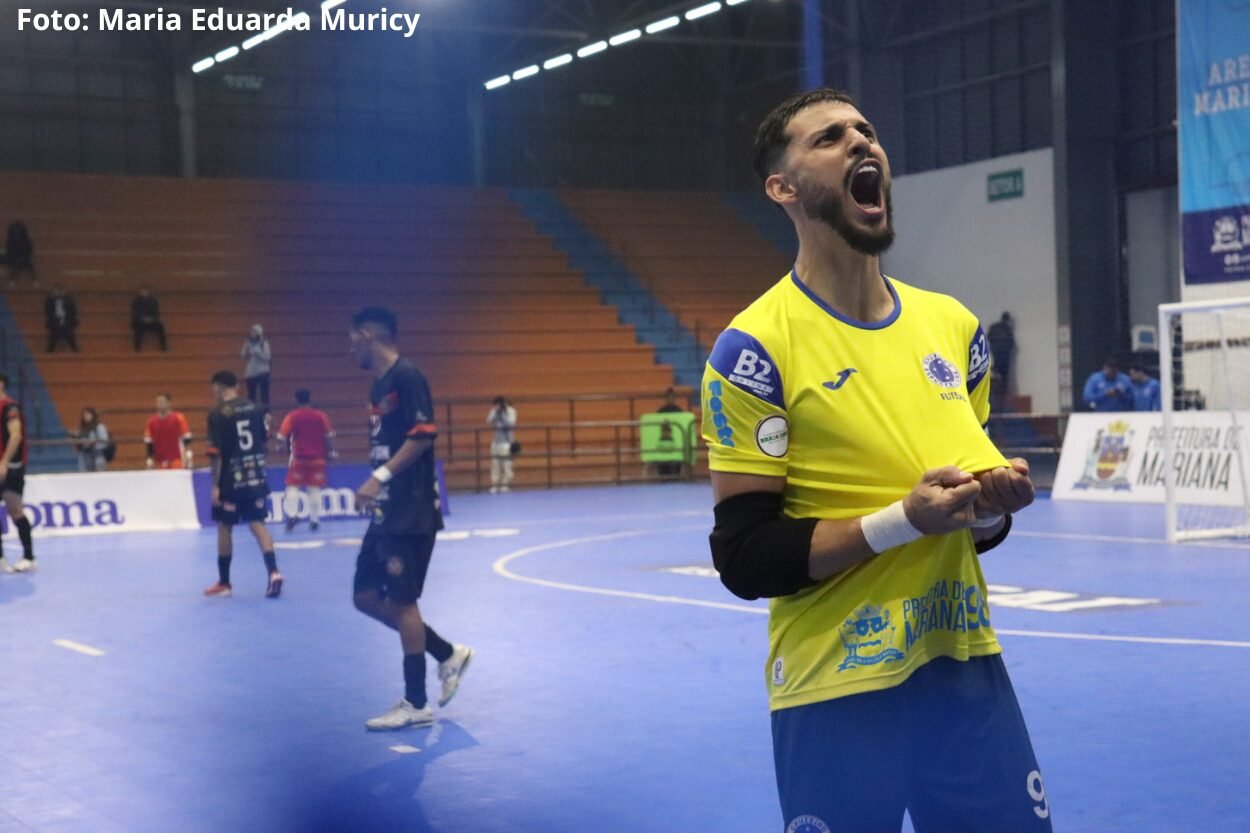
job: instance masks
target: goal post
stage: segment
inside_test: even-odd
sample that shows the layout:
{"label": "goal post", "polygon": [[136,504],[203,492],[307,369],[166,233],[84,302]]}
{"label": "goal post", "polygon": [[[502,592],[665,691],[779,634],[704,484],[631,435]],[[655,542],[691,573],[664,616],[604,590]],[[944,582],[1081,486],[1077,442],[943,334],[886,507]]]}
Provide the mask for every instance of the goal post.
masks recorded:
{"label": "goal post", "polygon": [[[1250,428],[1250,296],[1207,301],[1174,303],[1159,305],[1160,386],[1163,432],[1162,441],[1167,537],[1172,542],[1250,536],[1250,456],[1246,433]],[[1194,489],[1190,485],[1214,465],[1228,467],[1219,477],[1220,489]]]}

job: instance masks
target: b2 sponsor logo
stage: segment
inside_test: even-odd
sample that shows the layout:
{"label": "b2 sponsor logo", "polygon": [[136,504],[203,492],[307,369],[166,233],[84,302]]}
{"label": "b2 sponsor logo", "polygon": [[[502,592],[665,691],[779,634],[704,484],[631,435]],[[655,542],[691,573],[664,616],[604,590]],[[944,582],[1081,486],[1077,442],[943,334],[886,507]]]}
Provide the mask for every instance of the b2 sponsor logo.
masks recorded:
{"label": "b2 sponsor logo", "polygon": [[745,376],[766,384],[771,383],[770,375],[772,371],[772,365],[750,349],[743,349],[740,353],[733,372],[736,375]]}

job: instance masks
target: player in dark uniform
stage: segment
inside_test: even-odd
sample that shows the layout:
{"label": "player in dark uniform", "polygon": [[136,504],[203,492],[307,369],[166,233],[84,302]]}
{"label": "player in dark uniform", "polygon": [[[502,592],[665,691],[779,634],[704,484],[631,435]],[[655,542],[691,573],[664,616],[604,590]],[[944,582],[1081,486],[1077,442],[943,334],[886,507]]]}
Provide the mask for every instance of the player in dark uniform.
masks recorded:
{"label": "player in dark uniform", "polygon": [[212,516],[218,523],[218,559],[219,581],[205,590],[205,596],[228,597],[233,594],[229,575],[233,546],[233,527],[240,522],[247,523],[261,549],[268,574],[267,599],[280,596],[283,579],[277,568],[272,539],[265,525],[268,490],[265,473],[265,452],[267,433],[263,410],[254,403],[239,396],[237,376],[229,371],[220,371],[212,376],[212,387],[217,405],[208,415],[208,451],[213,469]]}
{"label": "player in dark uniform", "polygon": [[0,373],[0,490],[5,508],[17,531],[23,550],[23,558],[10,566],[0,550],[0,573],[21,573],[34,571],[36,566],[31,533],[31,525],[24,512],[23,499],[27,452],[25,437],[24,421],[19,404],[7,394],[8,376]]}
{"label": "player in dark uniform", "polygon": [[400,632],[406,696],[386,713],[365,723],[370,730],[387,730],[433,723],[433,711],[427,704],[425,685],[425,654],[427,650],[438,661],[442,690],[438,705],[444,706],[454,694],[474,652],[465,646],[449,644],[424,623],[418,605],[438,529],[444,527],[435,472],[433,404],[427,380],[410,362],[401,358],[395,343],[396,327],[395,315],[382,307],[364,308],[352,318],[350,334],[352,351],[361,368],[372,372],[375,380],[371,390],[371,451],[374,474],[357,489],[356,507],[371,514],[371,522],[358,557],[354,583],[354,604],[361,612]]}

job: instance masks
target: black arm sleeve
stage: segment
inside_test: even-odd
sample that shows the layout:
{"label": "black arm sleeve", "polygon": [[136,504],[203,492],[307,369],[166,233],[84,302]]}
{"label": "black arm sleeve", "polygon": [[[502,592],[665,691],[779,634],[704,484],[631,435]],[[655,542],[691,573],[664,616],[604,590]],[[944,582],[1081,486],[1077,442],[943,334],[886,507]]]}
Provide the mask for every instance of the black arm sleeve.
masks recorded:
{"label": "black arm sleeve", "polygon": [[750,492],[728,498],[715,506],[715,524],[710,540],[713,561],[723,584],[736,596],[747,600],[790,595],[814,584],[809,574],[809,559],[812,535],[819,519],[792,519],[781,514],[783,495],[771,492]]}
{"label": "black arm sleeve", "polygon": [[1011,513],[1005,516],[1005,523],[1002,529],[994,537],[979,542],[975,542],[975,549],[978,554],[983,554],[993,549],[1001,544],[1007,537],[1011,530],[1013,522]]}

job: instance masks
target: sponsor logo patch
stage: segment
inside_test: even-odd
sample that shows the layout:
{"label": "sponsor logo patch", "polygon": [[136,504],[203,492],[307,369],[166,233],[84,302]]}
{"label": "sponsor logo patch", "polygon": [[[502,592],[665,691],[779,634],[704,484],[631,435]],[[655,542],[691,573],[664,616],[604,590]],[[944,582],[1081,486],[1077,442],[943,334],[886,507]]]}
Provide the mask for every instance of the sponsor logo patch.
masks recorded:
{"label": "sponsor logo patch", "polygon": [[774,415],[761,420],[756,427],[755,435],[757,447],[768,456],[778,458],[785,456],[788,450],[788,421],[782,416]]}

